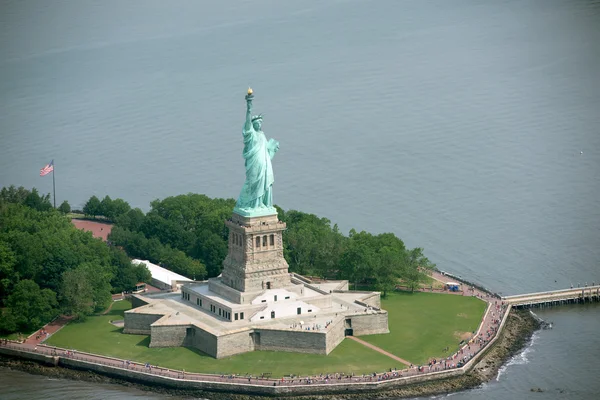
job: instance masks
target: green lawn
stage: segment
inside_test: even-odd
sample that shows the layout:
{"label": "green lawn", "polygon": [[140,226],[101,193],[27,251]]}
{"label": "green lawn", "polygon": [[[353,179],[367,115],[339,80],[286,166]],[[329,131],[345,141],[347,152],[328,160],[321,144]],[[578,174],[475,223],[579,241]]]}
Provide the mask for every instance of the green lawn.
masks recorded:
{"label": "green lawn", "polygon": [[[396,292],[389,294],[387,298],[382,300],[382,308],[388,311],[390,334],[368,335],[360,338],[404,359],[417,364],[426,362],[431,357],[447,356],[457,349],[462,335],[477,330],[486,308],[485,302],[474,297],[455,295],[420,292],[413,293]],[[449,351],[443,351],[445,347],[449,347]]]}
{"label": "green lawn", "polygon": [[105,315],[89,317],[84,323],[71,323],[49,338],[46,344],[54,346],[98,354],[102,354],[144,363],[148,362],[163,367],[194,372],[251,374],[256,375],[269,371],[275,376],[282,376],[290,374],[303,375],[311,375],[326,372],[340,372],[360,374],[386,370],[395,367],[402,367],[398,362],[350,340],[345,340],[327,356],[322,355],[260,351],[252,352],[221,359],[215,359],[196,350],[181,347],[173,348],[148,348],[150,336],[121,334],[122,329],[110,324],[109,320],[118,320],[123,318],[123,311],[132,307],[128,301],[115,302],[110,312]]}
{"label": "green lawn", "polygon": [[32,332],[23,334],[19,333],[1,334],[0,333],[0,338],[5,338],[11,340],[23,340],[29,336]]}
{"label": "green lawn", "polygon": [[425,276],[423,283],[419,286],[426,288],[430,288],[432,285],[434,289],[439,289],[444,288],[445,284],[441,282],[437,280],[436,280],[429,276]]}
{"label": "green lawn", "polygon": [[[110,312],[105,315],[89,317],[84,323],[73,322],[49,338],[46,344],[87,352],[107,355],[143,363],[147,362],[164,367],[194,372],[251,374],[258,375],[267,371],[277,377],[292,374],[305,376],[328,372],[340,372],[360,374],[387,370],[391,368],[404,368],[398,362],[351,340],[345,340],[327,356],[306,354],[259,351],[247,353],[217,360],[194,349],[182,348],[149,348],[149,336],[121,334],[122,329],[114,326],[108,321],[123,319],[123,312],[132,306],[127,300],[114,303]],[[390,334],[365,336],[361,338],[403,358],[416,363],[442,354],[441,349],[448,345],[455,350],[460,340],[454,337],[454,331],[475,331],[485,309],[485,304],[477,299],[459,296],[424,293],[405,294],[393,292],[381,304],[389,313]]]}

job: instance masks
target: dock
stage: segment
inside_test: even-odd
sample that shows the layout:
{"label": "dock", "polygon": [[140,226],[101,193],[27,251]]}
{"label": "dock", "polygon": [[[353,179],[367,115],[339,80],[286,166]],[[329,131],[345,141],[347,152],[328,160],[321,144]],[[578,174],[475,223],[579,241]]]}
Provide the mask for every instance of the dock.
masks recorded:
{"label": "dock", "polygon": [[531,308],[548,307],[567,304],[582,303],[588,303],[600,301],[600,285],[590,286],[533,293],[509,296],[502,297],[502,300],[510,305],[514,308]]}

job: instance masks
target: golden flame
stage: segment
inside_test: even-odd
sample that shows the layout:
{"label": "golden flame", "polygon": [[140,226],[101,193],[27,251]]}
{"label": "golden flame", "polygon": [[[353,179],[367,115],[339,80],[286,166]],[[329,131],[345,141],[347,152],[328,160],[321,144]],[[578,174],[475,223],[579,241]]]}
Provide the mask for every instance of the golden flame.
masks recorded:
{"label": "golden flame", "polygon": [[253,93],[252,87],[251,89],[249,86],[247,93],[249,94],[247,95],[252,95]]}

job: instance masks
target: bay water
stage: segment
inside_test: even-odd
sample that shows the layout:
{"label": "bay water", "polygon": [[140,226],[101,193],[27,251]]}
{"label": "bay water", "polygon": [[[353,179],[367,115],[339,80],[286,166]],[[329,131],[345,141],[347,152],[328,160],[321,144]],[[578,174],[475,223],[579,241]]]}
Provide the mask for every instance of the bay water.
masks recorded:
{"label": "bay water", "polygon": [[[57,204],[65,200],[79,210],[91,195],[120,197],[147,211],[151,200],[193,191],[213,197],[237,197],[244,180],[241,133],[245,109],[244,95],[249,85],[255,91],[255,111],[265,113],[264,132],[282,145],[274,161],[274,202],[286,209],[296,209],[327,217],[347,233],[352,228],[374,232],[394,232],[410,247],[421,247],[438,268],[458,274],[504,295],[563,288],[600,282],[600,5],[598,0],[430,0],[356,0],[287,2],[271,0],[205,2],[193,1],[28,1],[4,0],[0,2],[0,186],[15,184],[52,193],[52,177],[39,177],[39,169],[54,158]],[[532,344],[503,368],[498,378],[474,390],[451,395],[457,399],[488,398],[596,398],[600,385],[595,366],[600,356],[600,306],[586,304],[539,311],[538,316],[555,322],[554,330],[536,332]],[[2,369],[0,373],[0,398],[91,398],[162,398],[158,395],[118,386],[58,381]],[[542,387],[544,394],[529,392],[532,387]]]}

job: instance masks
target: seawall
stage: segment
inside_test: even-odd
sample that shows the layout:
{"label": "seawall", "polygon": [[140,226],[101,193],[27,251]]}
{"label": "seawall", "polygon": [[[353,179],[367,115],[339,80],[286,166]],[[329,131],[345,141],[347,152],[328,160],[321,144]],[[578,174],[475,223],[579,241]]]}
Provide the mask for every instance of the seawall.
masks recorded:
{"label": "seawall", "polygon": [[539,325],[529,313],[510,310],[503,319],[499,333],[484,351],[479,353],[463,367],[436,372],[372,382],[319,383],[285,386],[276,383],[257,381],[253,378],[248,384],[191,380],[145,372],[141,366],[136,370],[115,365],[105,365],[68,357],[40,354],[4,346],[0,346],[0,365],[35,373],[67,378],[94,381],[104,380],[124,384],[133,384],[156,391],[181,395],[190,395],[213,398],[245,399],[249,396],[292,397],[309,399],[331,394],[337,399],[344,398],[353,399],[364,398],[365,393],[378,393],[378,397],[412,397],[452,392],[474,387],[494,377],[502,364],[525,345]]}

